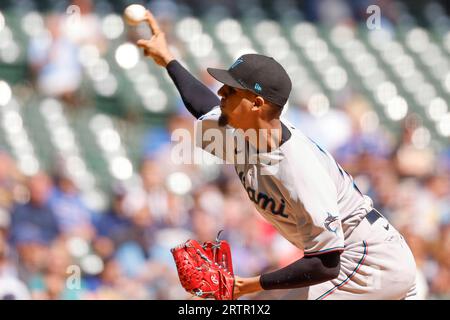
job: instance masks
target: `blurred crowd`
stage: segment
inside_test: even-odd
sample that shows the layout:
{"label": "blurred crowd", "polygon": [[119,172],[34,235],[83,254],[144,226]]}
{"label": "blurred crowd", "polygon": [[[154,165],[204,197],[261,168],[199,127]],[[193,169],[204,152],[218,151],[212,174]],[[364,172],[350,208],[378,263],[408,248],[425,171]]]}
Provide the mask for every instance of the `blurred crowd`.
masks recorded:
{"label": "blurred crowd", "polygon": [[[283,239],[256,211],[244,191],[231,165],[179,165],[170,161],[174,144],[169,140],[173,129],[182,128],[192,131],[194,118],[185,112],[180,101],[179,112],[172,115],[164,128],[151,128],[142,144],[142,157],[139,167],[139,181],[131,186],[118,182],[111,187],[110,200],[107,210],[97,211],[90,207],[69,174],[56,166],[54,170],[28,176],[19,170],[12,155],[0,147],[0,299],[181,299],[189,297],[180,286],[170,248],[190,238],[205,241],[215,239],[219,230],[224,230],[221,237],[229,241],[232,247],[234,270],[240,276],[252,276],[286,265],[302,256],[302,252]],[[369,119],[370,103],[355,92],[345,92],[346,96],[323,117],[312,116],[304,106],[291,101],[285,115],[292,123],[333,154],[346,171],[352,174],[358,187],[373,199],[375,205],[405,237],[414,253],[418,269],[417,281],[420,299],[450,299],[450,148],[439,150],[418,143],[414,133],[421,124],[411,115],[402,122],[402,133],[397,137],[389,134],[382,125]],[[37,90],[45,95],[56,96],[76,105],[78,97],[75,93],[81,82],[81,66],[76,62],[74,44],[59,32],[58,18],[50,16],[47,22],[53,40],[38,39],[29,46],[29,67]],[[82,19],[92,26],[79,35],[81,43],[94,42],[101,50],[102,42],[92,30],[99,30],[87,1],[76,1],[83,9]],[[267,291],[247,297],[254,299],[277,299],[283,294],[278,291]]]}
{"label": "blurred crowd", "polygon": [[[173,246],[189,238],[205,241],[214,239],[218,230],[225,230],[222,237],[231,243],[236,274],[243,276],[250,276],[285,265],[300,257],[302,253],[279,236],[274,229],[259,216],[248,199],[230,165],[176,165],[168,161],[173,144],[167,140],[143,158],[140,168],[141,183],[130,188],[120,184],[114,185],[109,208],[104,212],[94,212],[86,205],[73,182],[62,172],[41,172],[28,178],[18,171],[11,156],[5,152],[0,153],[0,292],[3,298],[70,299],[172,299],[188,297],[180,286],[169,249]],[[354,113],[354,100],[335,112],[340,114],[333,119],[324,120],[325,128],[317,119],[313,130],[328,132],[336,126],[348,126],[348,135],[338,145],[329,143],[325,135],[317,134],[323,145],[333,148],[333,152],[346,170],[353,175],[359,187],[374,200],[375,205],[405,236],[414,253],[418,268],[418,286],[421,298],[450,298],[450,160],[449,149],[438,154],[413,146],[409,132],[415,121],[406,119],[401,140],[392,139],[380,129],[367,133]],[[181,128],[192,129],[193,118],[185,115],[174,115],[168,128]],[[280,292],[263,292],[251,298],[277,298]],[[291,106],[289,114],[302,113],[302,109]]]}

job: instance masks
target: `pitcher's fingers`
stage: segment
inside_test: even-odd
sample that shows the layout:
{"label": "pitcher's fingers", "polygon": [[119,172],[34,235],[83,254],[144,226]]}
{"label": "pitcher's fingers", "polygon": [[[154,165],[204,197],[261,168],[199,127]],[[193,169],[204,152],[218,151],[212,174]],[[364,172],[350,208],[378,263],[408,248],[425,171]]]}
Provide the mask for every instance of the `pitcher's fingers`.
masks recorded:
{"label": "pitcher's fingers", "polygon": [[148,49],[144,49],[144,51],[143,51],[145,56],[149,57],[153,55],[151,53]]}
{"label": "pitcher's fingers", "polygon": [[147,47],[150,41],[149,40],[141,39],[136,42],[136,43],[138,47],[145,48]]}
{"label": "pitcher's fingers", "polygon": [[146,19],[151,30],[153,35],[159,34],[161,31],[161,30],[158,23],[151,12],[148,9],[146,12]]}

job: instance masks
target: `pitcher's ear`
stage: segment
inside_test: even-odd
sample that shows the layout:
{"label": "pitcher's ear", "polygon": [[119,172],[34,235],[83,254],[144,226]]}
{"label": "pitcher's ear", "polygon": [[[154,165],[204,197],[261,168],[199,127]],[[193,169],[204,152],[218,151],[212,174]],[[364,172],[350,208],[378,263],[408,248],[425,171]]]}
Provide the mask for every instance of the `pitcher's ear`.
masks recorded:
{"label": "pitcher's ear", "polygon": [[254,104],[254,106],[259,107],[263,106],[265,103],[265,102],[264,98],[263,98],[259,96],[258,95],[255,99]]}

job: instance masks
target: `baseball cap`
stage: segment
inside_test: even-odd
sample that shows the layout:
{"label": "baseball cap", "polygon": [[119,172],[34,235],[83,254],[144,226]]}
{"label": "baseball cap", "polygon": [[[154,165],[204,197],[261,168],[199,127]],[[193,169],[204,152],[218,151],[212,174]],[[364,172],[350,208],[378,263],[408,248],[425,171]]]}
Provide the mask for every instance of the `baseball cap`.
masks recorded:
{"label": "baseball cap", "polygon": [[214,78],[220,82],[235,88],[248,90],[279,106],[284,106],[288,99],[292,86],[291,80],[283,67],[271,57],[258,54],[245,54],[238,58],[231,66],[228,70],[212,68],[207,68],[208,73]]}

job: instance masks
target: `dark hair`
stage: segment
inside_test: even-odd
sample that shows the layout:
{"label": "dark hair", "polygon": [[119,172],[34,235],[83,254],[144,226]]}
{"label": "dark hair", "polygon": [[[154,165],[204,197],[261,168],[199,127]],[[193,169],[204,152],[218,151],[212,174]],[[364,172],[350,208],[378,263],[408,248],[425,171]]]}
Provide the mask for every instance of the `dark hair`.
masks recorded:
{"label": "dark hair", "polygon": [[281,106],[277,104],[270,102],[268,102],[272,107],[277,108],[281,110],[283,109],[283,106]]}
{"label": "dark hair", "polygon": [[281,115],[282,109],[283,111],[283,106],[281,106],[272,102],[268,101],[266,102],[271,108],[273,113],[276,114]]}

